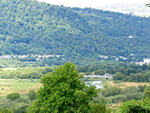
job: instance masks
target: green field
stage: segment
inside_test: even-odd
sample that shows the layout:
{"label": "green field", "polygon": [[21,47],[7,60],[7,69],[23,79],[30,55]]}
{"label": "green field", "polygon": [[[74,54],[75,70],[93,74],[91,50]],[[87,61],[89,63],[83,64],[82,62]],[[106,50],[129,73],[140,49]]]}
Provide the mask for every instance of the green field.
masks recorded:
{"label": "green field", "polygon": [[0,79],[0,96],[7,96],[9,94],[13,92],[19,92],[21,94],[28,94],[28,92],[32,89],[34,89],[36,91],[40,88],[41,84],[40,83],[40,79],[33,79],[33,82],[30,81],[32,80],[26,79],[17,79],[19,80],[11,79]]}

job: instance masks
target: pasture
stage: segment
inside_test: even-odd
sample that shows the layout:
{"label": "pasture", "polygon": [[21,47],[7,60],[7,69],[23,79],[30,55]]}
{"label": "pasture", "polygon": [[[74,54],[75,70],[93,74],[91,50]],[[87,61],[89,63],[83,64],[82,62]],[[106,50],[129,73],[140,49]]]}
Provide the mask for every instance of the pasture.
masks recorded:
{"label": "pasture", "polygon": [[123,82],[121,81],[117,83],[114,82],[116,81],[107,81],[107,84],[110,86],[114,86],[119,87],[125,89],[123,88],[129,87],[133,87],[131,86],[136,87],[138,87],[140,85],[145,86],[143,85],[150,86],[150,83],[148,82]]}
{"label": "pasture", "polygon": [[17,79],[19,80],[11,79],[0,79],[0,96],[6,96],[11,93],[15,92],[19,92],[22,96],[22,94],[28,94],[28,92],[32,89],[34,89],[37,93],[37,90],[43,85],[40,83],[40,79],[33,79],[33,82],[30,81],[32,80],[26,79]]}

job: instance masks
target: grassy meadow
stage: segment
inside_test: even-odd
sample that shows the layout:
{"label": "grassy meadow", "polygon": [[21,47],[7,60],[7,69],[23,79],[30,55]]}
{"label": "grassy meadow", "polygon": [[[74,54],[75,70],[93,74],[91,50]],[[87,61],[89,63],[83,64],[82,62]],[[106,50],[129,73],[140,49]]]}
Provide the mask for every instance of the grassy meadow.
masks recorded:
{"label": "grassy meadow", "polygon": [[36,92],[41,86],[40,79],[33,79],[33,83],[31,80],[27,79],[17,79],[19,80],[11,79],[0,79],[0,96],[6,96],[11,93],[15,92],[19,92],[21,95],[24,94],[28,94],[28,92],[32,89],[34,89]]}

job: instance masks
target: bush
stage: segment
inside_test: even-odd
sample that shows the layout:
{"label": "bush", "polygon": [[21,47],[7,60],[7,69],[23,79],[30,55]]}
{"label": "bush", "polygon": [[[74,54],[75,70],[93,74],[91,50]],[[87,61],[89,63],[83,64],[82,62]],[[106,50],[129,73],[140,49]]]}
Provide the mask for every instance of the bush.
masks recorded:
{"label": "bush", "polygon": [[140,92],[144,92],[144,91],[146,87],[146,85],[142,86],[143,85],[139,85],[138,88]]}
{"label": "bush", "polygon": [[150,98],[150,86],[147,86],[144,91],[143,99],[148,98]]}
{"label": "bush", "polygon": [[113,103],[124,102],[128,99],[127,98],[125,95],[118,95],[114,96],[114,98],[112,100]]}
{"label": "bush", "polygon": [[18,93],[12,93],[8,95],[7,94],[7,99],[11,99],[12,101],[17,99],[20,98],[20,94]]}
{"label": "bush", "polygon": [[9,109],[3,108],[1,112],[0,110],[0,113],[14,113]]}
{"label": "bush", "polygon": [[18,98],[17,101],[19,103],[23,102],[27,104],[29,103],[29,99],[25,98]]}
{"label": "bush", "polygon": [[90,105],[92,109],[91,113],[106,113],[106,105],[101,103],[95,103],[91,102]]}
{"label": "bush", "polygon": [[125,102],[127,99],[127,97],[123,95],[116,95],[114,96],[106,97],[106,99],[108,103],[112,103]]}
{"label": "bush", "polygon": [[141,93],[128,93],[130,94],[125,94],[128,100],[141,100],[143,96],[143,94]]}
{"label": "bush", "polygon": [[120,107],[118,111],[120,113],[150,113],[150,105],[149,100],[145,100],[141,101],[134,100],[132,101],[123,103]]}
{"label": "bush", "polygon": [[99,93],[98,97],[94,98],[93,101],[94,103],[98,103],[107,104],[107,102],[105,98],[105,97],[100,94]]}
{"label": "bush", "polygon": [[16,113],[27,113],[27,109],[29,106],[30,105],[23,102],[22,102],[20,103],[15,104],[14,109],[13,107],[13,112]]}
{"label": "bush", "polygon": [[143,94],[141,93],[137,93],[133,94],[134,96],[134,100],[141,100],[143,96]]}
{"label": "bush", "polygon": [[134,86],[130,87],[127,87],[120,92],[125,95],[128,94],[139,93],[139,89],[136,87],[132,87]]}
{"label": "bush", "polygon": [[102,95],[104,95],[106,97],[117,95],[121,94],[122,89],[115,87],[109,87],[105,89],[104,89],[102,93]]}
{"label": "bush", "polygon": [[29,91],[28,96],[30,100],[32,100],[36,99],[36,92],[34,90],[30,90],[32,91]]}

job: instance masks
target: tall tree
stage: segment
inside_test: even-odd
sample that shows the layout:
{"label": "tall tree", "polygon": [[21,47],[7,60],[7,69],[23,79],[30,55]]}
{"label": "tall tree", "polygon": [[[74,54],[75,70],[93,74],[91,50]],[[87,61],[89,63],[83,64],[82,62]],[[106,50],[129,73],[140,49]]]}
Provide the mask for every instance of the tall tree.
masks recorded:
{"label": "tall tree", "polygon": [[62,65],[55,69],[52,73],[48,73],[41,78],[41,82],[43,85],[38,91],[36,100],[33,104],[33,105],[29,107],[28,112],[29,113],[58,113],[56,112],[63,113],[72,113],[77,112],[87,113],[89,112],[91,108],[89,104],[90,101],[94,99],[92,98],[97,96],[97,93],[95,89],[95,86],[91,86],[89,87],[85,85],[86,84],[79,79],[83,77],[83,75],[79,75],[77,70],[75,69],[75,65],[71,63],[65,63],[64,67],[63,65]]}

